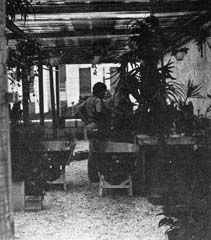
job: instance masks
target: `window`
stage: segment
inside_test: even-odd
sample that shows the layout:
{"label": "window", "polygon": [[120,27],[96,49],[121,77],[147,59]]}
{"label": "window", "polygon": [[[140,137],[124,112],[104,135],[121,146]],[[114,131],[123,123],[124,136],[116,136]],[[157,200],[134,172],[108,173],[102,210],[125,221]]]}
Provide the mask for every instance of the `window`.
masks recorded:
{"label": "window", "polygon": [[60,92],[66,92],[66,66],[64,65],[60,65],[59,67],[60,73],[59,71],[60,75],[58,76],[60,76],[60,80],[59,89]]}

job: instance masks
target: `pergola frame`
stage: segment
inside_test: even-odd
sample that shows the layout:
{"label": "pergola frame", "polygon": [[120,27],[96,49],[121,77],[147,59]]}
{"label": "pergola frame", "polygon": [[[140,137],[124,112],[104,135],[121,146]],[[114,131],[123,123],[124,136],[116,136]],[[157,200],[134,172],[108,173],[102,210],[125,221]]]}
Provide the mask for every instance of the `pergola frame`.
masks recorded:
{"label": "pergola frame", "polygon": [[[77,1],[73,0],[65,0],[61,1],[55,0],[45,1],[47,0],[41,0],[38,5],[35,0],[33,6],[35,13],[28,14],[27,21],[23,22],[20,15],[16,17],[15,24],[19,30],[6,33],[10,44],[21,35],[20,31],[37,37],[46,51],[53,51],[57,54],[62,51],[62,62],[69,64],[92,63],[95,55],[101,56],[101,62],[108,63],[115,62],[114,56],[121,54],[125,51],[128,39],[130,35],[128,25],[131,19],[141,19],[152,14],[158,18],[163,31],[169,42],[169,50],[182,45],[194,38],[193,30],[199,25],[207,27],[211,26],[210,19],[210,15],[211,7],[208,0],[165,0],[161,1],[157,0],[146,0],[98,1],[92,0],[88,1],[82,0]],[[7,25],[9,28],[9,21]]]}

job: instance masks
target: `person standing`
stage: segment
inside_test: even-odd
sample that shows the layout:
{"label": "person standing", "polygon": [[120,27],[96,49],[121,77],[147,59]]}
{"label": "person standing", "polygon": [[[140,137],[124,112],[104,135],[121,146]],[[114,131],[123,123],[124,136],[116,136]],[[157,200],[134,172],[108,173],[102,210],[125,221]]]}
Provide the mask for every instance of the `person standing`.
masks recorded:
{"label": "person standing", "polygon": [[98,177],[97,163],[96,154],[95,154],[98,150],[98,143],[101,141],[108,141],[110,137],[110,111],[106,104],[104,100],[105,94],[107,89],[105,83],[97,82],[93,87],[93,94],[81,104],[78,108],[78,113],[83,122],[86,124],[87,136],[89,143],[88,169],[88,177],[91,182],[97,182],[99,178]]}

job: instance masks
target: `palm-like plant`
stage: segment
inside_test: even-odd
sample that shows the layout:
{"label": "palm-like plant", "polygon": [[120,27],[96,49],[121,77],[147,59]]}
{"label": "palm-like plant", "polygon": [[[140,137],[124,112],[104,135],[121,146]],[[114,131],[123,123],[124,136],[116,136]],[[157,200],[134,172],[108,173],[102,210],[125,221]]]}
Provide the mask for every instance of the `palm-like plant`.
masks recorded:
{"label": "palm-like plant", "polygon": [[186,96],[184,102],[186,104],[188,99],[193,98],[203,98],[203,96],[201,94],[202,84],[194,84],[192,80],[190,79],[189,79],[187,84],[186,91]]}
{"label": "palm-like plant", "polygon": [[[167,121],[167,112],[169,109],[168,105],[171,103],[177,102],[183,98],[184,94],[184,86],[176,81],[172,74],[173,70],[173,63],[170,59],[165,65],[163,62],[163,57],[168,46],[167,41],[159,25],[158,18],[151,16],[141,20],[136,20],[130,23],[129,29],[132,35],[128,43],[125,53],[118,57],[120,64],[119,73],[119,79],[117,89],[122,86],[126,86],[137,101],[139,105],[140,114],[144,115],[146,122],[150,123],[149,116],[153,125],[154,123],[158,126],[146,126],[146,129],[154,129],[154,133],[159,132],[166,131],[164,128],[168,125],[169,129],[171,124],[164,124],[164,121]],[[143,125],[142,122],[138,121],[138,125]]]}

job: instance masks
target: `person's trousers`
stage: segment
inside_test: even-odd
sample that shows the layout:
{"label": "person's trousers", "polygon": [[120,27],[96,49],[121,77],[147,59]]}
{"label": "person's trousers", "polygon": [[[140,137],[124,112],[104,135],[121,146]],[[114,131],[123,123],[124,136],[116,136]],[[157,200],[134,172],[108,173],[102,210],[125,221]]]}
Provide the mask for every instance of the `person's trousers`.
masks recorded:
{"label": "person's trousers", "polygon": [[90,182],[98,182],[99,180],[98,173],[98,169],[99,163],[98,165],[99,159],[99,155],[100,145],[102,148],[102,142],[106,142],[109,140],[107,139],[102,139],[100,140],[92,138],[93,139],[89,139],[89,148],[88,165],[88,177]]}

